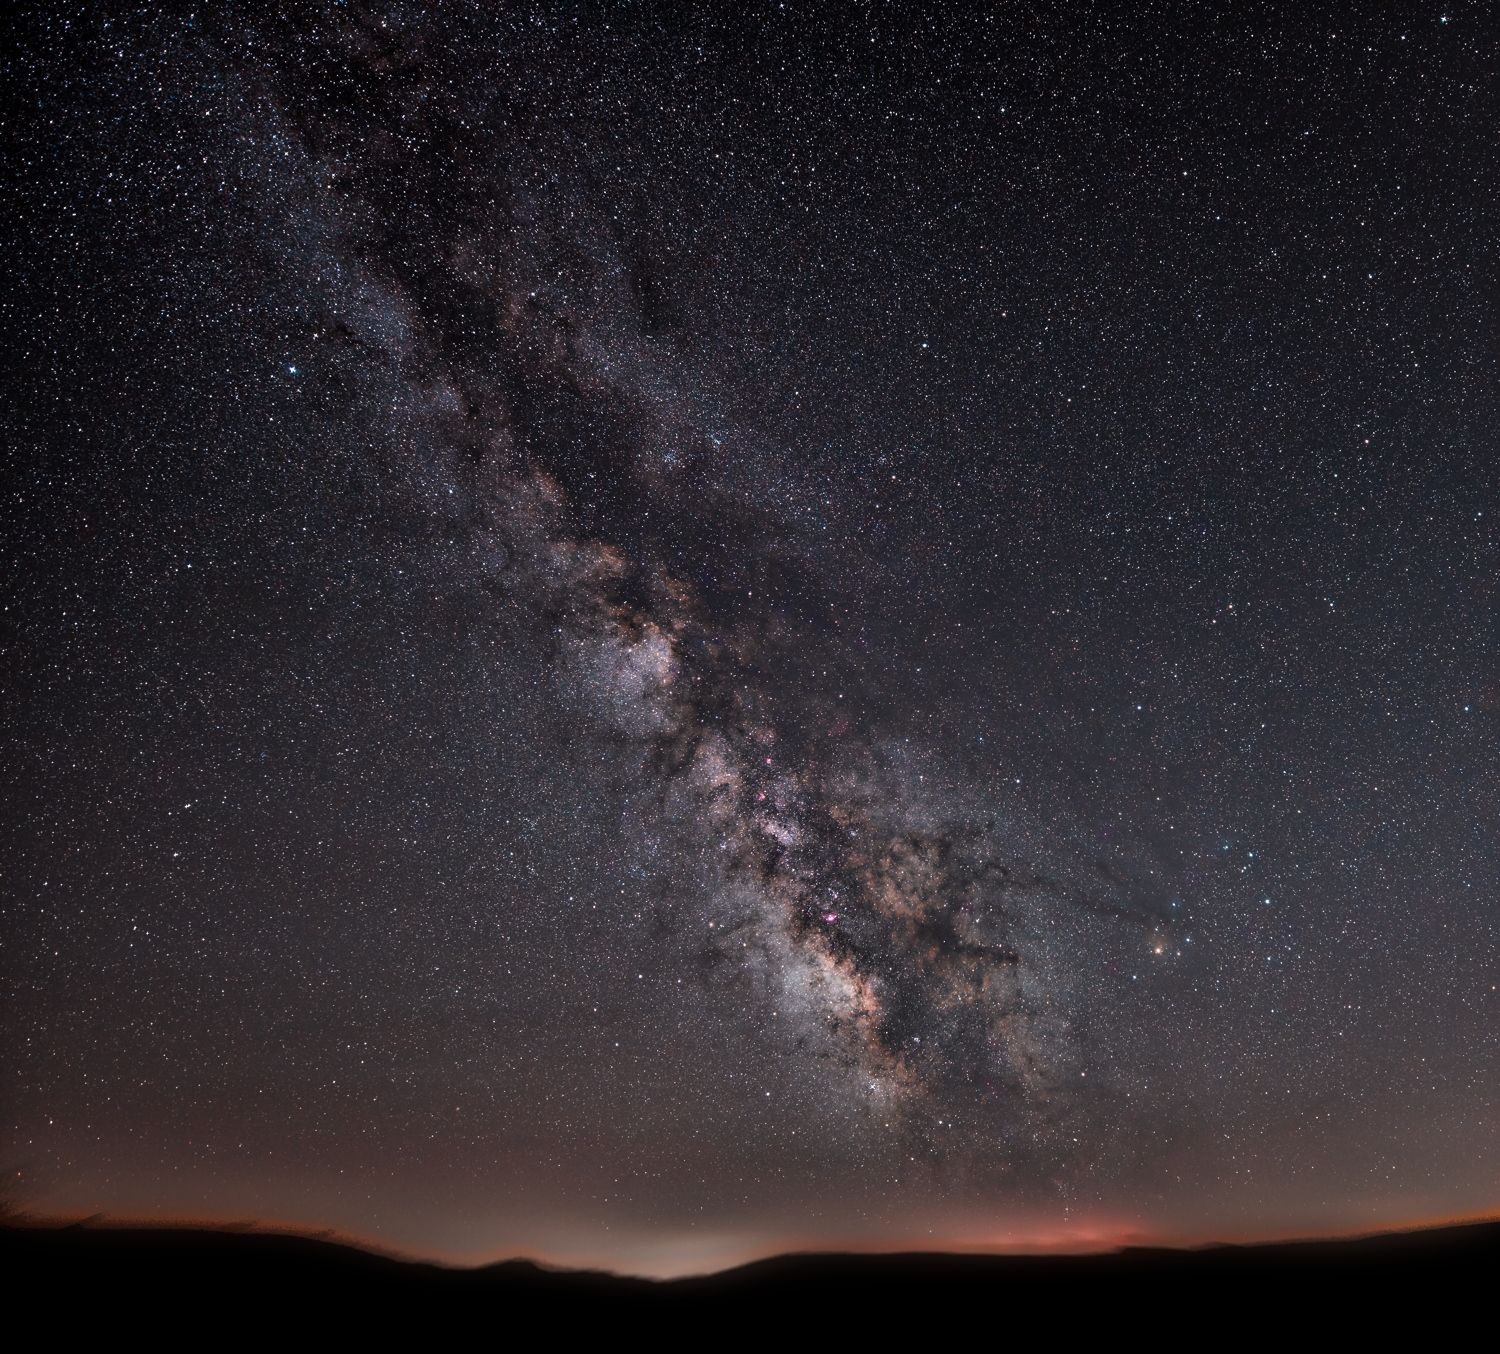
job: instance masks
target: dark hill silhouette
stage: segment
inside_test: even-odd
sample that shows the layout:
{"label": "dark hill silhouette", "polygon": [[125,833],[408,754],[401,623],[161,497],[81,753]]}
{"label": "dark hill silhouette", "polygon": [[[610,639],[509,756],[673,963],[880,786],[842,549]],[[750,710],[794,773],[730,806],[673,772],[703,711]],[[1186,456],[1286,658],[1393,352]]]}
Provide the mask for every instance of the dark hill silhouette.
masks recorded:
{"label": "dark hill silhouette", "polygon": [[1060,1257],[915,1254],[782,1256],[714,1275],[665,1282],[546,1269],[522,1260],[467,1270],[404,1262],[317,1238],[238,1231],[11,1226],[0,1231],[0,1264],[9,1315],[98,1339],[151,1336],[211,1343],[318,1338],[476,1339],[485,1346],[646,1330],[716,1342],[754,1335],[770,1338],[822,1331],[848,1337],[988,1330],[987,1343],[1006,1344],[1025,1332],[1053,1339],[1104,1335],[1120,1340],[1231,1342],[1248,1335],[1292,1339],[1406,1332],[1423,1340],[1487,1319],[1500,1270],[1500,1224],[1489,1223],[1348,1240],[1182,1250],[1130,1249],[1108,1254]]}

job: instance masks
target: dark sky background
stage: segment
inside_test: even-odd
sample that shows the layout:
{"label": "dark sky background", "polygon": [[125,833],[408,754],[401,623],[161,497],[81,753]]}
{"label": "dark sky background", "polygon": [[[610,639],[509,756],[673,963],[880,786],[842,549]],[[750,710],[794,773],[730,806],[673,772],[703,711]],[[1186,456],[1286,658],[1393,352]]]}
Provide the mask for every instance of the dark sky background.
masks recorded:
{"label": "dark sky background", "polygon": [[1326,1232],[1481,1212],[1500,1204],[1496,645],[1500,44],[1486,6],[1006,5],[992,14],[788,5],[88,6],[15,21],[5,42],[3,644],[2,1169],[11,1210],[295,1222],[449,1258],[524,1253],[664,1273],[806,1244],[1007,1246]]}

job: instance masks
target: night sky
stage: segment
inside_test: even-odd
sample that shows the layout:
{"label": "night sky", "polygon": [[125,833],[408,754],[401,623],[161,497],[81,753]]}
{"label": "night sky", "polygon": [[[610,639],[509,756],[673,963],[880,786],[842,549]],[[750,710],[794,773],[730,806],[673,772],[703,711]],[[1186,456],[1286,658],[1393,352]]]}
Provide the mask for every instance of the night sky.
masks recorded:
{"label": "night sky", "polygon": [[1500,1205],[1500,634],[1500,42],[1487,6],[1006,5],[988,17],[878,5],[290,5],[85,7],[15,21],[5,42],[0,765],[0,1202],[39,1215],[284,1222],[450,1259],[525,1254],[666,1273],[799,1246],[1026,1246],[1327,1233],[1484,1212]]}

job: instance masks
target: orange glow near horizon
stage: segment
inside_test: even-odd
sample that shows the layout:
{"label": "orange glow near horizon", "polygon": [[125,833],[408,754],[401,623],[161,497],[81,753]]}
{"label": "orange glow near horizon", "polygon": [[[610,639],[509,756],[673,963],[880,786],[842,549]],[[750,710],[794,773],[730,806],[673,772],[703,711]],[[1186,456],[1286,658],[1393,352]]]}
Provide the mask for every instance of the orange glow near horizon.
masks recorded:
{"label": "orange glow near horizon", "polygon": [[613,1254],[585,1245],[569,1253],[543,1248],[510,1247],[476,1253],[400,1246],[369,1235],[290,1220],[180,1216],[168,1218],[97,1213],[16,1213],[9,1222],[12,1227],[45,1229],[79,1225],[101,1230],[200,1230],[323,1240],[403,1262],[466,1269],[522,1260],[560,1271],[598,1272],[663,1281],[719,1273],[780,1256],[824,1254],[873,1255],[936,1253],[970,1256],[1074,1256],[1107,1254],[1131,1248],[1175,1250],[1349,1240],[1500,1221],[1500,1208],[1472,1213],[1415,1218],[1344,1229],[1265,1229],[1240,1232],[1201,1231],[1172,1233],[1104,1217],[1058,1225],[1016,1226],[994,1237],[961,1234],[896,1237],[881,1241],[812,1234],[760,1242],[722,1232],[717,1237],[683,1233],[641,1238]]}

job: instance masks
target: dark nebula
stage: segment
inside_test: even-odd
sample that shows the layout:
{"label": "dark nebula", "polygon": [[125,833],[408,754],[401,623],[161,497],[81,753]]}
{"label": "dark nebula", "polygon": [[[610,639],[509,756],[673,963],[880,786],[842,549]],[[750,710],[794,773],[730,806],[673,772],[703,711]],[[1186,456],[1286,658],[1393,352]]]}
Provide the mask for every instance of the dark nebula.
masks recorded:
{"label": "dark nebula", "polygon": [[33,1215],[283,1221],[450,1259],[520,1254],[670,1274],[807,1245],[1025,1248],[1343,1232],[1492,1210],[1500,1194],[1496,657],[1500,43],[1485,8],[1066,7],[349,5],[62,7],[16,21],[7,50],[3,585],[4,1205]]}

